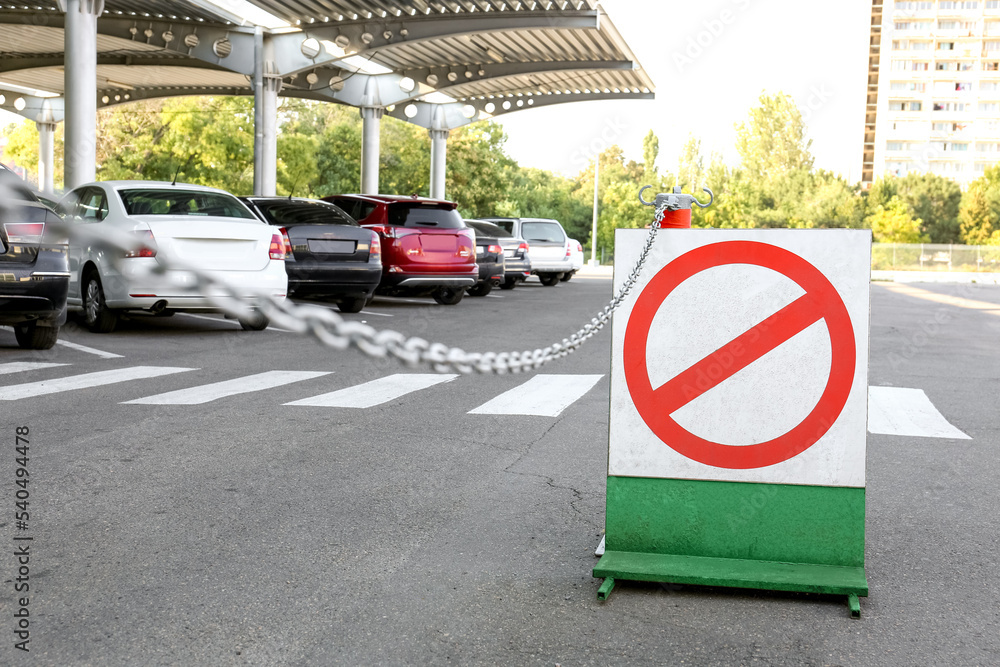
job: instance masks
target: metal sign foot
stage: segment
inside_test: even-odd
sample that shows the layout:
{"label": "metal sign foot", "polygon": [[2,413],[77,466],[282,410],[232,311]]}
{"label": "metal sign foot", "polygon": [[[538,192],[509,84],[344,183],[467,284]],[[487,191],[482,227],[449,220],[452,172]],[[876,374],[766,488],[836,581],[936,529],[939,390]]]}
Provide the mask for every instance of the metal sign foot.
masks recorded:
{"label": "metal sign foot", "polygon": [[604,580],[598,591],[597,596],[599,600],[606,600],[611,593],[615,583],[615,579],[611,577],[604,578]]}
{"label": "metal sign foot", "polygon": [[850,593],[852,594],[848,594],[848,604],[851,618],[859,619],[861,614],[859,596],[856,594]]}

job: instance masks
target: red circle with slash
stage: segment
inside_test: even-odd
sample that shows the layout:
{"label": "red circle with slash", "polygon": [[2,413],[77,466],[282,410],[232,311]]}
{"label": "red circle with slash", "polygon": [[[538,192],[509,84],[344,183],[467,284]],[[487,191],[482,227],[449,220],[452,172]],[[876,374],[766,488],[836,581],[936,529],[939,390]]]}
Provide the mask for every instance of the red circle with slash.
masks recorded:
{"label": "red circle with slash", "polygon": [[[634,405],[647,426],[664,443],[685,457],[709,466],[731,469],[749,469],[766,467],[791,459],[815,444],[836,422],[847,401],[854,381],[856,358],[854,330],[845,304],[832,284],[817,268],[798,255],[773,245],[750,241],[728,241],[702,246],[678,257],[658,272],[642,291],[631,312],[625,332],[623,357],[625,378]],[[710,441],[693,434],[678,424],[670,415],[821,319],[825,321],[831,341],[831,370],[824,391],[812,411],[799,424],[780,436],[764,442],[748,445],[726,445]],[[702,271],[727,264],[743,264],[763,267],[781,273],[799,285],[805,294],[656,389],[651,386],[647,365],[647,347],[653,318],[668,295],[683,282]],[[704,370],[710,366],[723,372],[707,375]]]}

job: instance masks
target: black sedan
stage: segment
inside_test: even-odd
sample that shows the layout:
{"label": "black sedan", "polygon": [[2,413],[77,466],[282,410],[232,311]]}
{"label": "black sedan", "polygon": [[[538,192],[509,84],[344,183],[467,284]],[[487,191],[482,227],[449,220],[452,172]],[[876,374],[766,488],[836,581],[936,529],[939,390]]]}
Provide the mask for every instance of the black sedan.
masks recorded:
{"label": "black sedan", "polygon": [[376,233],[362,227],[339,207],[326,202],[300,198],[262,197],[241,197],[242,201],[247,204],[256,215],[269,224],[280,228],[286,247],[285,267],[288,275],[290,296],[329,298],[336,301],[341,312],[355,313],[362,310],[378,285],[382,276],[381,247]]}
{"label": "black sedan", "polygon": [[466,224],[477,232],[477,246],[482,244],[484,239],[491,239],[490,243],[496,243],[503,251],[503,279],[498,283],[501,289],[511,289],[531,275],[531,263],[528,255],[529,247],[524,239],[516,237],[501,227],[488,221],[478,220],[466,220]]}
{"label": "black sedan", "polygon": [[479,269],[479,276],[475,285],[466,289],[470,296],[485,296],[490,293],[493,287],[502,284],[504,277],[504,251],[500,244],[499,239],[487,229],[474,226],[475,221],[465,220],[465,224],[475,232],[476,238],[476,263]]}
{"label": "black sedan", "polygon": [[18,345],[25,349],[49,349],[56,343],[60,326],[66,321],[66,303],[69,285],[68,242],[55,228],[62,223],[59,217],[38,200],[18,177],[5,169],[0,169],[0,324],[13,326]]}

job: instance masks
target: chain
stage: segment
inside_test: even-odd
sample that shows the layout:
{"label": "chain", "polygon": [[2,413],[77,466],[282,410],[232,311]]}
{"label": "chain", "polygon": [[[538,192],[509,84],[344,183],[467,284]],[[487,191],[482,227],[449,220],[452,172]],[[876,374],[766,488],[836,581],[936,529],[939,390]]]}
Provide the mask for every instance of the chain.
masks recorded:
{"label": "chain", "polygon": [[[537,369],[545,364],[573,353],[584,343],[601,330],[633,288],[651,249],[664,214],[664,207],[659,206],[656,212],[644,245],[632,270],[610,302],[588,323],[560,342],[536,350],[500,352],[469,352],[440,343],[432,343],[418,337],[409,337],[392,330],[378,330],[364,323],[346,320],[330,309],[309,304],[296,304],[290,300],[266,296],[245,297],[237,286],[210,272],[172,260],[168,263],[160,263],[150,272],[163,275],[168,271],[185,271],[193,280],[195,289],[205,294],[211,303],[229,316],[244,319],[265,316],[278,327],[302,334],[312,335],[325,346],[338,350],[354,347],[370,357],[391,358],[411,367],[425,365],[437,372],[496,374],[515,373]],[[110,238],[105,234],[98,235],[84,226],[62,224],[59,231],[69,234],[74,240],[99,241],[113,245],[122,250],[132,250],[137,246],[136,238],[126,233],[117,233]]]}

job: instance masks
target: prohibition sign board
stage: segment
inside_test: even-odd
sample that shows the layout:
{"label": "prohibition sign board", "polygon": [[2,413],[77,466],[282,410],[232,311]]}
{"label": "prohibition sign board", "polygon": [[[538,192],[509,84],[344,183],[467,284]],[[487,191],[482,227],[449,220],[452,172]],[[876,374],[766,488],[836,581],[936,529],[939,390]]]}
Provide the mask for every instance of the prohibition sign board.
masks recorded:
{"label": "prohibition sign board", "polygon": [[[866,439],[870,233],[866,230],[662,230],[633,292],[614,316],[608,475],[643,477],[864,487]],[[616,258],[630,268],[644,241],[643,231],[617,230]],[[753,301],[758,293],[781,293]]]}
{"label": "prohibition sign board", "polygon": [[[847,400],[853,383],[856,355],[854,331],[847,309],[833,285],[818,269],[790,251],[762,242],[733,240],[702,246],[681,256],[659,271],[642,292],[632,310],[625,333],[624,356],[625,377],[634,404],[647,425],[667,445],[689,459],[715,467],[737,469],[760,468],[790,459],[817,442],[837,420]],[[697,273],[721,264],[747,264],[761,266],[784,274],[805,290],[805,294],[744,333],[724,347],[741,351],[722,375],[713,378],[714,384],[699,386],[695,380],[701,370],[724,350],[718,350],[654,390],[650,383],[646,357],[646,349],[652,320],[663,301],[678,285]],[[825,320],[830,333],[832,356],[831,372],[819,402],[806,418],[790,431],[763,443],[741,446],[721,444],[699,437],[680,426],[670,417],[676,410],[755,361],[820,319]]]}

